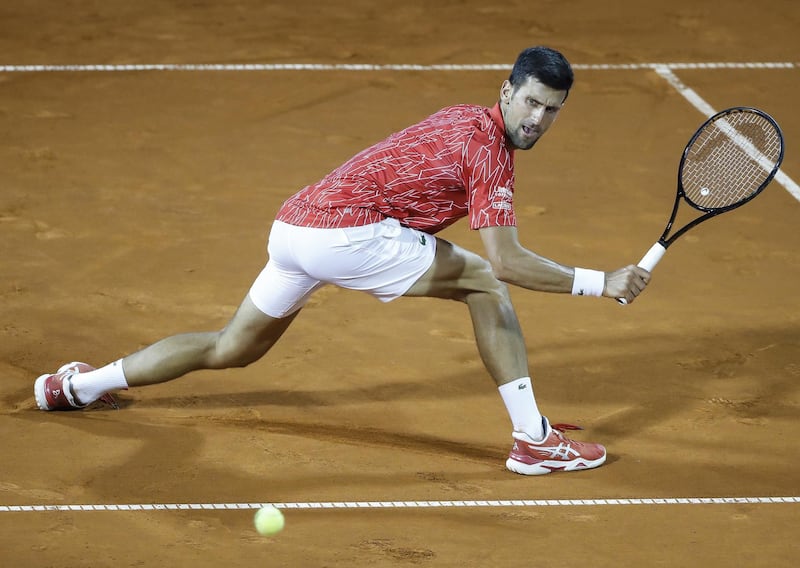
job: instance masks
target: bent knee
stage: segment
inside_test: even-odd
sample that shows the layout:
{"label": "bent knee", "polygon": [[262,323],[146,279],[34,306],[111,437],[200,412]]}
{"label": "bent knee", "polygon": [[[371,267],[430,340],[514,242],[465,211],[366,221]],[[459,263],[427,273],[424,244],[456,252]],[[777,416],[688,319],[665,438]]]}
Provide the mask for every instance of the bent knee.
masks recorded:
{"label": "bent knee", "polygon": [[509,298],[508,291],[506,284],[497,278],[490,263],[485,259],[477,254],[459,247],[445,240],[438,240],[436,257],[433,264],[405,295],[410,296],[424,296],[466,301],[470,295],[477,293],[495,294],[498,298]]}
{"label": "bent knee", "polygon": [[491,264],[483,259],[478,262],[473,263],[469,275],[464,284],[464,299],[475,293],[491,295],[499,302],[510,302],[510,294],[507,284],[498,278],[492,268]]}
{"label": "bent knee", "polygon": [[208,368],[213,369],[243,368],[257,361],[263,354],[263,352],[239,351],[216,351],[208,358]]}
{"label": "bent knee", "polygon": [[242,368],[247,366],[255,362],[265,354],[267,350],[264,346],[248,342],[237,341],[228,336],[222,331],[218,335],[212,349],[208,356],[208,366],[213,369]]}
{"label": "bent knee", "polygon": [[472,294],[479,293],[493,298],[496,303],[501,304],[511,304],[511,299],[508,287],[505,283],[493,277],[491,281],[487,281],[487,285],[476,291],[473,291]]}

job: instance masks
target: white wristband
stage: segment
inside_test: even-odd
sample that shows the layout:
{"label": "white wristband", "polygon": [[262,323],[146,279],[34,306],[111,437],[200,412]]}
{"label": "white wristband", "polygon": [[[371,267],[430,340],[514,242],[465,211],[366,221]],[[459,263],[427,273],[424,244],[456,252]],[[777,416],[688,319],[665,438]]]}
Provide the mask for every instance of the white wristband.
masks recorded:
{"label": "white wristband", "polygon": [[605,288],[605,272],[581,268],[576,267],[574,270],[574,277],[572,289],[572,294],[580,296],[602,296]]}

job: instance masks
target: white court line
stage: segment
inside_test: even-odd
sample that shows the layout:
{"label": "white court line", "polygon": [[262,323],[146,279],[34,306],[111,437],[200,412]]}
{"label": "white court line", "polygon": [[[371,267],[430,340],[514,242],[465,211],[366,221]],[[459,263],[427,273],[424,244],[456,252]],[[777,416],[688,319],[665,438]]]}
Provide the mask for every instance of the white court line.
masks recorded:
{"label": "white court line", "polygon": [[[717,111],[693,90],[682,82],[673,72],[671,67],[665,64],[654,67],[654,70],[672,86],[698,110],[707,118],[713,116]],[[800,186],[787,175],[783,171],[779,170],[773,179],[779,183],[796,199],[800,202]]]}
{"label": "white court line", "polygon": [[111,511],[207,510],[248,510],[257,509],[269,505],[288,510],[293,509],[385,509],[454,508],[527,507],[576,507],[599,506],[648,505],[719,505],[742,504],[800,504],[800,497],[719,497],[697,498],[643,498],[528,500],[458,501],[353,501],[331,502],[241,503],[183,503],[161,504],[118,504],[28,505],[0,506],[0,512],[42,512],[57,511],[80,512]]}
{"label": "white court line", "polygon": [[[434,64],[428,65],[406,64],[325,64],[303,63],[277,63],[273,64],[90,64],[58,65],[0,65],[0,72],[118,72],[141,71],[326,71],[481,71],[510,70],[512,64]],[[788,62],[716,62],[686,63],[675,62],[671,63],[572,64],[575,70],[630,70],[653,69],[664,67],[675,69],[791,69],[800,67],[800,63]]]}

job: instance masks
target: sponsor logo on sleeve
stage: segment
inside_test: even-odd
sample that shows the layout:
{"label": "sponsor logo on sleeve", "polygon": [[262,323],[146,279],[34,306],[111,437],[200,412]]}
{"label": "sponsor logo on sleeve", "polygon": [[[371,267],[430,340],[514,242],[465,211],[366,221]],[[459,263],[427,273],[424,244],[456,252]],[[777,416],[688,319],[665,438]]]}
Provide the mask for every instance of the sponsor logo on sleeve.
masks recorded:
{"label": "sponsor logo on sleeve", "polygon": [[512,202],[513,200],[513,191],[509,188],[505,186],[501,186],[494,190],[491,195],[491,207],[494,209],[509,210],[513,208]]}

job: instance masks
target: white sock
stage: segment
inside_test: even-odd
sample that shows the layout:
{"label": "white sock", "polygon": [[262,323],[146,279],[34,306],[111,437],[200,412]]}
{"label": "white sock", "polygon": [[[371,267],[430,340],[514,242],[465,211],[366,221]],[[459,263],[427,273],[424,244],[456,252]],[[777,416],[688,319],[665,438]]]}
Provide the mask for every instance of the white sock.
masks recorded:
{"label": "white sock", "polygon": [[70,382],[75,398],[82,404],[87,404],[96,400],[109,391],[128,388],[128,384],[123,371],[121,359],[96,370],[84,373],[76,373],[71,377]]}
{"label": "white sock", "polygon": [[502,385],[498,389],[505,404],[515,432],[525,433],[535,441],[541,440],[544,436],[542,415],[540,413],[536,403],[530,377],[524,377]]}

